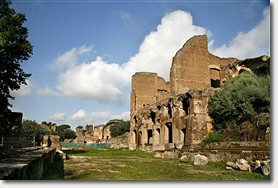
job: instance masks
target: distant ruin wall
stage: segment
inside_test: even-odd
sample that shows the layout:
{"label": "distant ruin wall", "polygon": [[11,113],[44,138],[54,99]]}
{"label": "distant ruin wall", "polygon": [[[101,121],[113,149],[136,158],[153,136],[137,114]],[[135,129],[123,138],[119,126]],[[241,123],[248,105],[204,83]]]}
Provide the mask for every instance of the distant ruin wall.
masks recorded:
{"label": "distant ruin wall", "polygon": [[26,151],[22,153],[20,153],[15,157],[8,158],[0,160],[0,179],[3,180],[40,180],[51,164],[53,163],[54,157],[56,153],[56,149],[54,148],[50,148],[46,149],[42,149],[30,151]]}
{"label": "distant ruin wall", "polygon": [[105,141],[105,143],[109,143],[111,145],[110,147],[115,149],[122,148],[127,148],[129,147],[128,138],[127,136],[122,136],[124,137],[112,138],[109,140]]}

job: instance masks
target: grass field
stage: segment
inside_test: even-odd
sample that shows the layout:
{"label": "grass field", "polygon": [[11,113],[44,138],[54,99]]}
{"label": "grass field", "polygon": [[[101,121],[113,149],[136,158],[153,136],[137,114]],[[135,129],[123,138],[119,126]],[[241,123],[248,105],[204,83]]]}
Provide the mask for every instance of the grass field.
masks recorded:
{"label": "grass field", "polygon": [[192,162],[185,163],[181,162],[177,159],[159,158],[155,158],[154,154],[137,151],[131,151],[127,149],[86,149],[83,151],[74,150],[68,151],[64,151],[69,154],[70,160],[64,160],[57,158],[47,174],[42,178],[45,180],[56,180],[60,179],[69,180],[258,180],[270,180],[270,178],[257,173],[253,173],[240,171],[231,171],[225,170],[225,164],[221,163],[214,163],[210,162],[207,166],[196,166],[192,165]]}

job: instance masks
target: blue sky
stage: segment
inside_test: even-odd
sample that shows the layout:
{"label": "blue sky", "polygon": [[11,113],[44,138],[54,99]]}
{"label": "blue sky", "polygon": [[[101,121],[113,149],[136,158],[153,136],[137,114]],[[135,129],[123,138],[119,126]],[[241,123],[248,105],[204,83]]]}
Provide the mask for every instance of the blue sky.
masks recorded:
{"label": "blue sky", "polygon": [[22,64],[24,71],[33,75],[28,79],[28,86],[24,86],[19,90],[12,93],[17,98],[11,102],[13,106],[12,111],[22,111],[25,119],[35,120],[39,123],[43,121],[55,122],[59,125],[65,123],[71,125],[72,129],[80,125],[92,124],[97,125],[114,118],[129,119],[129,102],[131,75],[138,71],[149,71],[156,72],[169,81],[169,70],[172,58],[175,54],[190,37],[199,34],[207,34],[209,38],[209,51],[220,57],[237,57],[241,59],[263,55],[270,55],[270,40],[269,1],[173,1],[115,1],[43,1],[19,1],[14,0],[12,6],[17,12],[26,14],[27,20],[25,24],[29,31],[29,39],[33,46],[33,56],[26,62]]}

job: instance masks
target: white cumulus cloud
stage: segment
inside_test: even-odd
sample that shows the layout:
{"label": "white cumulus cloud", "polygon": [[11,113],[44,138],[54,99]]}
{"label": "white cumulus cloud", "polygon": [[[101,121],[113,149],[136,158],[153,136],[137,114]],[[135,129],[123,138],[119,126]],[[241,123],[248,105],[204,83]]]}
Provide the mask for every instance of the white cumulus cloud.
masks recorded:
{"label": "white cumulus cloud", "polygon": [[130,118],[130,112],[128,111],[124,112],[121,113],[116,115],[112,115],[111,118],[112,119],[116,119],[129,120]]}
{"label": "white cumulus cloud", "polygon": [[37,91],[37,92],[39,95],[48,96],[59,96],[59,93],[50,87],[48,86],[47,86],[43,88],[39,88]]}
{"label": "white cumulus cloud", "polygon": [[59,75],[59,81],[58,90],[64,94],[68,96],[78,97],[82,98],[95,99],[99,101],[110,101],[117,98],[121,93],[120,86],[122,79],[120,71],[122,71],[120,65],[116,64],[109,64],[104,61],[101,57],[97,57],[96,60],[88,64],[83,64],[73,67],[75,68],[69,69],[63,73]]}
{"label": "white cumulus cloud", "polygon": [[53,121],[64,121],[66,118],[66,116],[64,112],[58,112],[60,113],[56,113],[50,116],[49,119]]}
{"label": "white cumulus cloud", "polygon": [[222,57],[236,57],[242,59],[259,56],[262,55],[269,55],[270,43],[270,8],[268,7],[264,9],[263,14],[263,19],[253,28],[250,31],[246,32],[242,32],[238,33],[236,37],[228,44],[226,44],[216,49],[215,50],[212,46],[211,52],[216,55]]}
{"label": "white cumulus cloud", "polygon": [[34,86],[29,80],[26,80],[26,84],[28,85],[23,84],[19,87],[21,88],[17,90],[14,90],[10,91],[11,96],[16,97],[16,98],[19,97],[29,96],[31,93]]}
{"label": "white cumulus cloud", "polygon": [[110,117],[110,112],[108,111],[102,111],[100,112],[93,112],[91,113],[91,117],[95,119],[106,119]]}
{"label": "white cumulus cloud", "polygon": [[59,75],[59,83],[57,87],[58,90],[65,95],[75,97],[94,99],[98,101],[108,101],[115,100],[123,96],[122,89],[126,85],[130,86],[132,74],[139,71],[151,71],[155,72],[169,80],[169,74],[172,58],[180,47],[181,48],[185,41],[194,35],[199,34],[210,33],[203,28],[195,25],[193,23],[191,14],[178,10],[179,11],[172,12],[163,17],[160,24],[157,26],[156,30],[151,32],[146,36],[139,49],[138,53],[131,57],[128,62],[121,64],[121,65],[104,61],[101,57],[97,57],[96,60],[89,63],[76,63],[78,51],[82,50],[74,48],[58,57],[56,63],[59,62],[59,65],[68,68]]}
{"label": "white cumulus cloud", "polygon": [[51,65],[53,69],[63,70],[65,69],[74,68],[79,62],[78,56],[83,55],[89,53],[93,50],[93,48],[92,46],[82,45],[81,47],[77,48],[73,48],[70,50],[65,52],[57,57]]}
{"label": "white cumulus cloud", "polygon": [[95,125],[107,123],[109,120],[114,119],[118,119],[129,120],[130,118],[130,112],[128,111],[117,114],[113,114],[109,111],[100,111],[98,112],[92,112],[88,117],[88,122],[92,122]]}
{"label": "white cumulus cloud", "polygon": [[126,71],[133,73],[139,71],[146,71],[155,72],[169,81],[169,73],[172,59],[175,54],[183,45],[188,39],[195,35],[206,34],[210,35],[210,32],[204,28],[197,26],[193,24],[193,19],[191,14],[184,11],[179,10],[169,13],[162,18],[161,23],[157,26],[156,30],[149,33],[145,38],[139,49],[138,53],[130,58],[126,66]]}
{"label": "white cumulus cloud", "polygon": [[[58,57],[56,62],[65,68],[59,75],[57,89],[61,94],[68,96],[99,101],[102,102],[108,102],[125,99],[124,88],[130,87],[131,81],[131,77],[135,72],[144,71],[154,72],[163,77],[168,81],[170,68],[172,63],[172,59],[175,54],[183,45],[188,39],[195,35],[206,34],[211,40],[213,35],[205,28],[198,26],[193,23],[193,18],[191,14],[184,11],[178,10],[167,14],[161,19],[161,23],[145,37],[136,54],[130,57],[128,61],[121,64],[107,62],[103,58],[99,56],[94,60],[89,63],[77,62],[79,57],[92,51],[92,47],[86,46],[72,49]],[[248,32],[244,33],[239,33],[230,43],[217,48],[213,46],[213,40],[209,41],[210,52],[221,57],[236,57],[241,58],[258,56],[266,53],[265,49],[269,49],[269,7],[264,12],[264,17],[259,24]]]}
{"label": "white cumulus cloud", "polygon": [[70,118],[71,120],[76,121],[80,121],[85,119],[87,115],[87,112],[85,110],[81,109],[80,110],[73,114]]}

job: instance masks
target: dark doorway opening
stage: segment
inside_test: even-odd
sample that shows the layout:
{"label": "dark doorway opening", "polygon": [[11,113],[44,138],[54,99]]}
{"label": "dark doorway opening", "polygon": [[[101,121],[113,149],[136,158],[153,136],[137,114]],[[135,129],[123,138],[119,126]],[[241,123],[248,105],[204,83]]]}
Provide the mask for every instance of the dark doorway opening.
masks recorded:
{"label": "dark doorway opening", "polygon": [[142,131],[139,131],[138,138],[138,145],[142,145]]}
{"label": "dark doorway opening", "polygon": [[188,98],[183,98],[182,102],[183,106],[183,110],[185,111],[186,115],[189,115],[190,99]]}
{"label": "dark doorway opening", "polygon": [[210,75],[211,87],[215,88],[219,88],[220,86],[220,70],[219,70],[215,68],[210,68]]}
{"label": "dark doorway opening", "polygon": [[220,81],[218,78],[217,80],[211,79],[211,87],[215,88],[219,88],[220,86]]}
{"label": "dark doorway opening", "polygon": [[152,130],[150,128],[148,131],[148,144],[152,144]]}
{"label": "dark doorway opening", "polygon": [[151,111],[150,115],[153,123],[155,124],[155,112]]}
{"label": "dark doorway opening", "polygon": [[168,129],[168,143],[172,143],[173,141],[173,137],[172,133],[173,135],[172,127],[172,123],[167,123],[166,125]]}
{"label": "dark doorway opening", "polygon": [[186,128],[180,130],[182,131],[184,137],[183,142],[183,144],[186,144]]}

